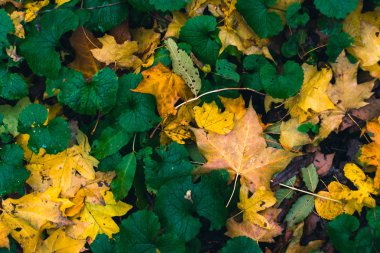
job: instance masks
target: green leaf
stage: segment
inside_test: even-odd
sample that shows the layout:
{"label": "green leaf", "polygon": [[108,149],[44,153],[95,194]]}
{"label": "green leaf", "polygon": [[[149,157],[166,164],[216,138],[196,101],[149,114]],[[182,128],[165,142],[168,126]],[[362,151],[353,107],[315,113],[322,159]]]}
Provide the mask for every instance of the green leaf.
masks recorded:
{"label": "green leaf", "polygon": [[114,71],[107,67],[107,68],[102,69],[94,75],[90,83],[87,83],[81,72],[72,69],[64,68],[60,75],[60,91],[58,95],[58,100],[78,113],[89,115],[96,115],[99,111],[106,115],[113,107],[115,105],[118,87],[118,80]]}
{"label": "green leaf", "polygon": [[271,64],[267,64],[260,69],[260,75],[263,87],[266,92],[271,96],[275,98],[287,98],[295,95],[300,89],[302,85],[303,81],[303,69],[296,63],[292,61],[287,61],[284,65],[283,74],[278,75],[275,67]]}
{"label": "green leaf", "polygon": [[48,117],[48,113],[47,109],[43,106],[39,104],[30,104],[20,113],[18,121],[18,131],[21,133],[26,133],[30,135],[28,143],[28,147],[35,153],[39,152],[40,148],[44,148],[46,152],[50,154],[52,153],[54,154],[62,151],[67,148],[71,137],[71,132],[67,122],[62,118],[58,117],[53,119],[54,120],[49,121],[48,125],[44,125]]}
{"label": "green leaf", "polygon": [[119,126],[112,125],[107,127],[103,130],[98,138],[92,143],[92,147],[91,154],[98,159],[102,159],[113,154],[117,152],[123,147],[128,144],[133,135],[125,130]]}
{"label": "green leaf", "polygon": [[367,227],[364,227],[360,229],[355,237],[355,252],[366,253],[371,253],[376,252],[379,248],[380,243],[378,239],[375,238],[373,233],[372,232],[371,228]]}
{"label": "green leaf", "polygon": [[193,184],[190,176],[180,182],[179,180],[170,182],[161,187],[157,195],[155,208],[166,231],[176,234],[183,240],[188,241],[192,239],[198,234],[201,227],[201,223],[198,218],[194,217],[194,213],[207,219],[211,222],[210,229],[220,229],[225,223],[227,216],[227,211],[225,207],[225,195],[221,194],[219,190],[223,187],[225,188],[229,177],[224,177],[214,178],[219,174],[214,173],[202,177],[201,183]]}
{"label": "green leaf", "polygon": [[7,37],[8,33],[13,33],[14,31],[14,26],[10,17],[8,14],[4,9],[0,9],[0,21],[1,19],[0,26],[0,51],[4,46],[8,45],[8,42]]}
{"label": "green leaf", "polygon": [[301,167],[302,178],[305,183],[306,186],[309,191],[313,192],[315,191],[318,184],[319,180],[316,168],[312,162],[309,166],[302,168]]}
{"label": "green leaf", "polygon": [[220,253],[260,253],[262,252],[256,241],[244,236],[240,236],[231,239],[227,241],[227,244],[221,249]]}
{"label": "green leaf", "polygon": [[375,234],[379,239],[380,235],[380,218],[379,220],[380,214],[380,206],[376,206],[375,208],[371,209],[369,209],[366,215],[366,219],[368,223],[369,227],[371,227],[374,231]]}
{"label": "green leaf", "polygon": [[4,115],[3,122],[4,126],[0,126],[0,133],[4,133],[8,132],[12,134],[15,138],[19,133],[17,130],[18,122],[18,117],[22,110],[30,104],[30,101],[28,97],[25,97],[17,102],[17,104],[13,107],[9,105],[1,105],[0,108],[0,115]]}
{"label": "green leaf", "polygon": [[152,11],[154,10],[154,6],[149,3],[150,0],[129,0],[128,3],[130,4],[136,9],[143,12],[147,12]]}
{"label": "green leaf", "polygon": [[342,31],[343,25],[340,21],[334,18],[331,18],[323,17],[319,20],[318,21],[318,26],[320,31],[326,35],[331,35],[339,33]]}
{"label": "green leaf", "polygon": [[298,41],[297,34],[293,34],[289,39],[289,40],[283,43],[281,47],[281,51],[282,55],[288,58],[290,58],[298,54]]}
{"label": "green leaf", "polygon": [[339,18],[344,19],[350,12],[354,11],[358,4],[358,0],[348,0],[344,1],[338,0],[314,0],[314,3],[316,7],[320,12],[328,17]]}
{"label": "green leaf", "polygon": [[142,79],[142,74],[137,75],[130,73],[132,74],[124,75],[119,79],[119,86],[118,96],[115,109],[111,116],[117,117],[117,122],[122,128],[128,132],[143,132],[148,130],[154,127],[160,121],[160,117],[156,113],[156,105],[155,100],[153,96],[148,94],[137,93],[130,90],[136,88]]}
{"label": "green leaf", "polygon": [[306,25],[310,18],[308,14],[306,13],[300,13],[302,7],[300,3],[292,3],[286,10],[286,21],[288,25],[292,28],[297,28],[298,26],[302,26]]}
{"label": "green leaf", "polygon": [[240,82],[241,86],[259,91],[263,90],[260,75],[259,73],[243,73],[241,76]]}
{"label": "green leaf", "polygon": [[212,16],[202,15],[196,17],[190,18],[180,30],[180,39],[192,46],[192,49],[196,57],[197,57],[204,63],[210,64],[214,64],[218,56],[221,45],[211,38],[212,36],[216,37],[218,32],[216,27],[217,25],[216,18]]}
{"label": "green leaf", "polygon": [[276,204],[278,207],[285,199],[289,199],[293,197],[294,191],[291,189],[285,188],[287,189],[280,189],[275,192],[275,196],[277,201]]}
{"label": "green leaf", "polygon": [[328,232],[329,238],[331,242],[338,251],[346,253],[355,253],[355,242],[352,240],[350,240],[351,234],[359,228],[360,224],[357,218],[353,216],[344,214],[338,216],[332,221],[328,223]]}
{"label": "green leaf", "polygon": [[189,55],[183,50],[179,49],[177,45],[173,39],[170,38],[165,41],[166,48],[170,51],[170,55],[172,62],[174,74],[175,73],[181,77],[190,88],[192,92],[196,97],[201,88],[201,81],[198,69],[195,67],[193,62]]}
{"label": "green leaf", "polygon": [[265,38],[270,37],[277,34],[282,31],[283,27],[282,21],[279,15],[272,11],[268,11],[269,8],[273,6],[276,2],[276,0],[238,0],[236,6],[236,7],[240,14],[244,17],[248,24],[261,38]]}
{"label": "green leaf", "polygon": [[142,210],[130,215],[127,219],[123,220],[120,226],[120,237],[116,243],[116,252],[123,253],[154,253],[158,252],[163,253],[185,253],[185,248],[184,243],[178,239],[178,237],[174,234],[167,233],[161,234],[160,231],[160,223],[158,217],[152,212],[146,210]]}
{"label": "green leaf", "polygon": [[24,153],[22,149],[18,145],[14,144],[8,144],[0,149],[0,196],[14,192],[24,185],[25,182],[29,175],[28,171],[24,168],[23,163],[23,159]]}
{"label": "green leaf", "polygon": [[134,178],[136,170],[136,157],[134,153],[133,152],[123,157],[120,163],[116,166],[115,170],[116,174],[116,178],[112,181],[111,188],[115,196],[115,200],[120,200],[124,199],[127,195],[132,185]]}
{"label": "green leaf", "polygon": [[92,242],[90,246],[91,252],[96,253],[114,253],[115,251],[115,245],[114,240],[108,238],[108,236],[104,234],[101,234],[97,235],[95,240]]}
{"label": "green leaf", "polygon": [[259,55],[253,54],[245,57],[243,61],[243,66],[245,70],[249,71],[258,72],[261,68],[264,65],[270,62],[262,55]]}
{"label": "green leaf", "polygon": [[162,146],[154,151],[158,155],[154,157],[158,157],[153,159],[149,156],[144,159],[144,163],[146,183],[148,187],[153,190],[158,190],[162,186],[173,180],[176,180],[190,176],[193,169],[193,167],[189,160],[189,155],[185,147],[177,143],[173,142],[167,147]]}
{"label": "green leaf", "polygon": [[40,26],[39,30],[35,29],[27,36],[25,40],[20,46],[21,53],[25,58],[29,66],[34,73],[38,75],[45,76],[52,79],[57,78],[61,67],[61,63],[60,54],[55,50],[59,43],[59,40],[64,33],[76,29],[79,24],[79,19],[71,10],[65,9],[54,9],[42,15],[39,21]]}
{"label": "green leaf", "polygon": [[326,53],[329,57],[329,61],[331,62],[335,62],[335,61],[339,55],[345,48],[350,47],[350,46],[354,41],[352,37],[349,34],[342,32],[341,33],[333,34],[329,39],[326,51]]}
{"label": "green leaf", "polygon": [[179,10],[184,7],[185,7],[185,5],[191,1],[187,0],[149,0],[149,3],[155,7],[155,9],[163,11],[174,11]]}
{"label": "green leaf", "polygon": [[314,205],[314,197],[310,195],[303,195],[293,204],[291,208],[287,214],[284,220],[288,223],[288,227],[292,227],[302,221],[313,211]]}
{"label": "green leaf", "polygon": [[126,1],[113,0],[90,0],[92,1],[86,0],[88,1],[83,1],[83,7],[91,11],[91,17],[89,22],[85,25],[91,29],[98,30],[102,32],[105,32],[124,21],[128,16],[128,6]]}
{"label": "green leaf", "polygon": [[159,62],[168,67],[171,63],[170,51],[165,48],[161,48],[157,50],[154,55],[154,59],[153,66],[157,65]]}
{"label": "green leaf", "polygon": [[218,59],[216,62],[216,74],[219,75],[224,78],[227,79],[234,80],[232,81],[238,82],[240,81],[240,77],[238,73],[236,71],[236,65],[232,63],[225,59]]}
{"label": "green leaf", "polygon": [[26,83],[22,77],[19,74],[15,73],[11,73],[7,70],[2,68],[0,68],[0,97],[2,97],[6,99],[11,100],[19,99],[26,96],[28,93],[28,88]]}

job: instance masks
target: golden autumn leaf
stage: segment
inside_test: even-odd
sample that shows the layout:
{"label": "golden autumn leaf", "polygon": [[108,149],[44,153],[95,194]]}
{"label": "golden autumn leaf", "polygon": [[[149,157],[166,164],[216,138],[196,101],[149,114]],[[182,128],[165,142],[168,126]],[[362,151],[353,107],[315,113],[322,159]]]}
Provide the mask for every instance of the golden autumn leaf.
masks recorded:
{"label": "golden autumn leaf", "polygon": [[269,227],[272,229],[266,229],[247,221],[244,221],[240,223],[231,218],[227,220],[226,226],[227,230],[226,235],[233,238],[233,237],[244,236],[251,238],[253,240],[261,242],[274,242],[273,238],[281,234],[282,228],[277,222],[277,217],[281,210],[272,207],[265,210],[262,214],[269,223]]}
{"label": "golden autumn leaf", "polygon": [[8,248],[9,250],[9,241],[8,236],[11,231],[11,229],[0,219],[0,248]]}
{"label": "golden autumn leaf", "polygon": [[294,118],[298,118],[300,123],[305,121],[313,116],[314,113],[319,113],[331,109],[336,109],[336,108],[326,93],[328,87],[332,77],[332,73],[331,69],[323,68],[318,72],[317,68],[310,65],[305,64],[303,65],[304,75],[304,80],[299,94],[286,100],[285,103],[285,107],[289,109],[290,115]]}
{"label": "golden autumn leaf", "polygon": [[291,240],[285,252],[286,253],[309,253],[314,251],[312,250],[317,250],[324,244],[323,240],[316,240],[308,242],[306,245],[301,244],[301,238],[303,234],[304,222],[301,222],[297,227],[293,233],[292,239]]}
{"label": "golden autumn leaf", "polygon": [[131,68],[135,69],[141,66],[142,62],[135,54],[139,51],[139,47],[137,41],[126,41],[122,44],[117,43],[114,37],[106,34],[102,37],[97,39],[102,43],[102,48],[96,48],[90,50],[93,55],[98,61],[106,63],[108,65],[113,64],[117,67]]}
{"label": "golden autumn leaf", "polygon": [[81,212],[76,215],[72,218],[73,224],[68,226],[66,230],[67,234],[71,237],[78,240],[84,240],[90,237],[90,241],[95,240],[96,236],[101,233],[106,235],[110,238],[112,238],[112,235],[119,232],[119,227],[111,217],[118,216],[122,216],[128,212],[132,207],[132,206],[125,203],[121,201],[115,201],[113,195],[112,191],[108,191],[103,193],[104,205],[98,204],[94,204],[86,202]]}
{"label": "golden autumn leaf", "polygon": [[293,148],[305,145],[311,143],[312,141],[307,133],[303,133],[299,131],[298,132],[299,123],[297,118],[291,118],[291,119],[285,122],[281,122],[280,129],[280,142],[283,147],[288,150],[292,150]]}
{"label": "golden autumn leaf", "polygon": [[168,27],[164,37],[165,38],[173,37],[178,38],[181,27],[185,24],[188,18],[187,18],[186,14],[182,13],[178,11],[174,11],[176,12],[173,12],[173,17],[171,22]]}
{"label": "golden autumn leaf", "polygon": [[32,1],[25,4],[24,7],[26,9],[25,14],[25,22],[30,22],[34,20],[37,17],[38,13],[41,9],[49,4],[49,0],[44,0],[40,1]]}
{"label": "golden autumn leaf", "polygon": [[97,48],[101,48],[102,45],[97,38],[95,38],[91,31],[87,30],[82,26],[75,30],[69,40],[71,45],[75,51],[75,57],[74,61],[69,64],[68,66],[78,71],[82,72],[85,78],[92,78],[94,74],[98,72],[101,67],[101,63],[95,59],[90,50]]}
{"label": "golden autumn leaf", "polygon": [[15,33],[14,34],[18,37],[24,39],[25,37],[25,31],[23,26],[21,23],[25,18],[25,12],[19,11],[13,11],[10,15],[11,18],[15,29]]}
{"label": "golden autumn leaf", "polygon": [[267,229],[271,229],[270,224],[266,218],[261,214],[262,211],[272,206],[276,203],[276,199],[273,192],[260,188],[255,191],[252,196],[248,197],[249,193],[248,187],[245,185],[240,186],[240,193],[239,197],[240,201],[238,203],[238,208],[243,211],[243,221],[248,221],[260,227]]}
{"label": "golden autumn leaf", "polygon": [[359,63],[351,64],[345,54],[343,50],[342,53],[337,57],[336,63],[331,63],[335,79],[335,84],[330,84],[327,93],[330,99],[335,105],[338,108],[342,111],[345,112],[350,109],[354,109],[362,107],[368,104],[364,100],[369,98],[373,94],[371,91],[374,86],[374,80],[358,85],[357,80],[357,75],[358,67]]}
{"label": "golden autumn leaf", "polygon": [[242,96],[240,96],[237,98],[227,98],[220,96],[219,97],[222,103],[225,108],[225,110],[234,114],[234,118],[235,120],[239,120],[245,115],[246,111],[245,102]]}
{"label": "golden autumn leaf", "polygon": [[71,1],[72,0],[55,0],[55,2],[57,5],[58,6],[62,5]]}
{"label": "golden autumn leaf", "polygon": [[138,28],[136,29],[132,29],[131,32],[133,40],[137,42],[138,46],[137,54],[139,55],[141,59],[144,64],[144,66],[148,66],[147,65],[146,65],[148,61],[153,55],[155,51],[155,50],[160,42],[160,37],[161,37],[160,33],[156,33],[153,29]]}
{"label": "golden autumn leaf", "polygon": [[284,169],[296,154],[284,150],[268,147],[263,136],[263,130],[258,117],[251,104],[243,118],[235,122],[235,126],[231,132],[225,135],[221,135],[214,133],[207,133],[205,130],[192,128],[200,153],[205,156],[207,162],[197,172],[205,172],[225,168],[233,175],[239,175],[249,183],[252,193],[256,189],[263,187],[267,190],[270,190],[270,181],[273,175]]}
{"label": "golden autumn leaf", "polygon": [[143,80],[139,84],[137,88],[132,90],[132,91],[150,94],[154,95],[156,98],[157,107],[159,115],[164,119],[170,114],[176,114],[176,110],[174,106],[180,98],[185,101],[194,96],[181,77],[173,73],[170,69],[159,63],[159,64],[149,69],[142,72]]}
{"label": "golden autumn leaf", "polygon": [[[380,192],[374,186],[373,179],[365,175],[363,171],[356,165],[352,163],[347,163],[344,168],[344,174],[355,186],[358,190],[352,190],[347,186],[335,181],[331,182],[328,186],[328,192],[324,191],[319,192],[318,195],[327,196],[332,199],[340,201],[342,207],[340,207],[336,204],[332,204],[333,201],[320,198],[316,198],[316,208],[318,205],[317,211],[321,217],[328,219],[332,219],[341,213],[342,208],[343,212],[352,215],[356,210],[359,214],[364,206],[371,208],[376,207],[376,201],[370,194],[378,195]],[[319,211],[323,211],[320,214]]]}
{"label": "golden autumn leaf", "polygon": [[[324,198],[316,198],[315,201],[315,207],[316,211],[320,217],[321,217],[328,220],[332,220],[339,215],[343,213],[344,213],[344,204],[336,201],[332,201]],[[327,191],[319,191],[318,194],[320,196],[332,199],[331,194]]]}
{"label": "golden autumn leaf", "polygon": [[193,108],[195,120],[198,126],[199,127],[211,132],[219,134],[225,134],[229,133],[232,129],[234,124],[233,120],[234,114],[228,111],[221,112],[217,105],[215,101],[209,103],[204,103],[201,107],[197,106]]}
{"label": "golden autumn leaf", "polygon": [[372,167],[376,168],[376,173],[374,179],[374,187],[378,190],[380,190],[380,117],[375,120],[367,123],[367,131],[371,133],[371,139],[374,141],[370,143],[363,146],[362,147],[360,152],[360,156],[358,157],[359,161],[365,165],[365,166]]}
{"label": "golden autumn leaf", "polygon": [[61,228],[54,231],[43,241],[38,246],[36,250],[36,253],[49,253],[53,252],[60,253],[68,253],[81,252],[81,251],[84,247],[86,243],[86,240],[77,240],[70,237],[65,233],[64,229]]}

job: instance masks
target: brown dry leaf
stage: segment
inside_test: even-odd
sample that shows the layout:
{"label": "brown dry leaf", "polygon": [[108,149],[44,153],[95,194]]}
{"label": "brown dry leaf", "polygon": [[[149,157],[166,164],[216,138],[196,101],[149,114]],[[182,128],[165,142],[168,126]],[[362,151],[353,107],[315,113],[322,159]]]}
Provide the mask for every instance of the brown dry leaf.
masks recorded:
{"label": "brown dry leaf", "polygon": [[125,42],[126,41],[130,41],[131,39],[131,34],[130,32],[128,20],[127,20],[122,23],[114,27],[109,33],[109,35],[113,36],[118,44],[121,44]]}
{"label": "brown dry leaf", "polygon": [[268,147],[263,136],[263,130],[258,117],[251,104],[244,117],[235,122],[235,126],[231,132],[225,135],[221,135],[214,133],[206,133],[206,130],[192,128],[200,152],[207,159],[207,163],[200,168],[197,172],[205,172],[225,168],[233,175],[239,175],[249,183],[252,192],[260,187],[264,187],[264,189],[270,190],[270,181],[273,175],[284,169],[296,154],[283,150]]}
{"label": "brown dry leaf", "polygon": [[86,240],[76,240],[70,237],[65,233],[64,229],[61,228],[54,231],[50,234],[48,238],[41,242],[36,250],[36,253],[50,253],[54,252],[59,253],[68,253],[81,252],[84,247],[86,243]]}
{"label": "brown dry leaf", "polygon": [[313,163],[317,169],[317,174],[321,176],[323,176],[327,175],[329,171],[332,167],[333,160],[335,155],[335,153],[329,154],[324,154],[318,151],[315,154]]}
{"label": "brown dry leaf", "polygon": [[171,22],[168,27],[166,32],[164,38],[173,37],[178,38],[181,27],[185,24],[188,18],[186,14],[183,13],[178,11],[174,11],[173,14],[173,18]]}
{"label": "brown dry leaf", "polygon": [[181,77],[173,73],[170,69],[160,63],[153,67],[142,72],[143,80],[139,84],[137,88],[132,90],[132,91],[150,94],[154,95],[156,98],[157,108],[160,115],[164,120],[170,114],[176,115],[176,110],[174,106],[180,98],[185,101],[193,97],[192,93]]}
{"label": "brown dry leaf", "polygon": [[348,111],[350,109],[354,109],[362,107],[368,104],[364,100],[369,98],[373,94],[371,91],[374,86],[374,80],[359,85],[357,82],[357,75],[358,67],[359,63],[354,64],[350,63],[348,59],[345,55],[343,50],[337,59],[335,63],[331,63],[335,79],[335,84],[330,84],[330,85],[327,91],[328,96],[335,105],[339,109],[344,112]]}
{"label": "brown dry leaf", "polygon": [[371,143],[364,145],[361,149],[359,158],[358,158],[360,162],[366,166],[376,168],[376,173],[374,179],[374,187],[379,190],[380,190],[380,116],[378,119],[367,123],[367,131],[370,132],[371,136],[370,136],[373,141]]}
{"label": "brown dry leaf", "polygon": [[146,67],[150,66],[150,65],[146,63],[150,60],[153,55],[157,47],[160,42],[160,33],[156,33],[153,29],[138,28],[136,29],[131,30],[133,40],[138,42],[137,43],[138,45],[138,49],[137,53],[141,59],[144,65],[144,67]]}
{"label": "brown dry leaf", "polygon": [[248,237],[256,241],[263,242],[274,242],[274,237],[281,235],[282,231],[282,227],[277,223],[277,217],[281,210],[274,208],[268,208],[262,214],[269,223],[269,226],[271,229],[262,228],[250,222],[246,221],[239,223],[232,219],[228,219],[226,224],[227,230],[226,235],[233,238],[233,237],[244,236]]}
{"label": "brown dry leaf", "polygon": [[90,50],[93,55],[98,61],[103,62],[107,65],[114,64],[118,68],[122,67],[127,68],[131,68],[135,69],[141,66],[142,62],[135,54],[139,51],[138,41],[126,41],[122,44],[118,44],[113,36],[107,34],[102,37],[97,39],[102,43],[102,47],[93,49]]}
{"label": "brown dry leaf", "polygon": [[78,71],[82,72],[85,78],[90,79],[94,76],[93,75],[99,71],[101,67],[101,63],[95,59],[90,50],[97,48],[100,48],[102,44],[98,40],[98,39],[94,37],[92,33],[81,26],[76,30],[73,33],[69,40],[71,45],[75,51],[75,57],[74,61],[69,64],[68,66]]}
{"label": "brown dry leaf", "polygon": [[285,253],[309,253],[320,248],[323,244],[324,242],[321,240],[316,240],[308,242],[306,245],[301,245],[301,238],[303,234],[303,232],[304,222],[301,222],[297,227],[293,233],[293,236],[287,248]]}

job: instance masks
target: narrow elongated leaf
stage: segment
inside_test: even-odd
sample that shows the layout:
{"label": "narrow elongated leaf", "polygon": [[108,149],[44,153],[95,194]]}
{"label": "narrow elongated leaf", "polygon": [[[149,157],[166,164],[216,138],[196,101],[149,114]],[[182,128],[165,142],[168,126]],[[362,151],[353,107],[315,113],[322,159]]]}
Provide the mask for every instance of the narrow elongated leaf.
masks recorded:
{"label": "narrow elongated leaf", "polygon": [[117,165],[115,169],[116,175],[116,179],[114,179],[111,185],[111,189],[113,190],[116,200],[120,200],[125,198],[127,195],[132,185],[136,169],[136,158],[134,153],[130,153],[122,158],[121,162]]}
{"label": "narrow elongated leaf", "polygon": [[302,178],[305,183],[305,184],[309,191],[314,192],[318,184],[319,179],[316,170],[316,168],[312,162],[308,167],[301,168]]}
{"label": "narrow elongated leaf", "polygon": [[285,221],[287,222],[289,227],[292,227],[298,223],[304,220],[312,211],[314,207],[314,197],[310,195],[304,195],[299,198],[293,205],[286,216]]}

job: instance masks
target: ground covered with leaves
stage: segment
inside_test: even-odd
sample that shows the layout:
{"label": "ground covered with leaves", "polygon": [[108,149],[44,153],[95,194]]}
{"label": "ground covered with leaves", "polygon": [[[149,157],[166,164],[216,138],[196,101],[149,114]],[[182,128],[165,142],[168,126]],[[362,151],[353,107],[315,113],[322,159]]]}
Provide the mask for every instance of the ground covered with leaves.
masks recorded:
{"label": "ground covered with leaves", "polygon": [[285,252],[289,253],[330,252],[380,252],[380,40],[380,0],[81,0],[0,0],[0,199],[0,252],[182,253],[213,252],[228,253]]}

